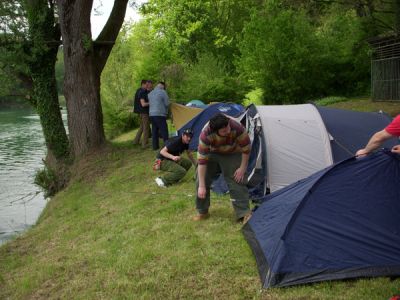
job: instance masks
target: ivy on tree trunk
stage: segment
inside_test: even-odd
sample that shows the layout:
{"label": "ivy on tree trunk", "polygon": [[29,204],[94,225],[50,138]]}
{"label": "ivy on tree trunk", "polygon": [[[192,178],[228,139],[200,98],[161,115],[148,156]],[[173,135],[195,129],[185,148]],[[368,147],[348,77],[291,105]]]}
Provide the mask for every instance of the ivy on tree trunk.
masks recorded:
{"label": "ivy on tree trunk", "polygon": [[52,1],[44,0],[26,0],[25,3],[28,23],[29,25],[29,55],[28,64],[29,74],[33,83],[32,97],[31,101],[34,105],[39,115],[48,152],[46,160],[49,168],[56,169],[58,164],[65,161],[68,157],[69,153],[69,145],[67,136],[62,119],[58,98],[55,74],[55,65],[60,38],[60,32],[58,24],[55,23],[54,14],[54,6]]}

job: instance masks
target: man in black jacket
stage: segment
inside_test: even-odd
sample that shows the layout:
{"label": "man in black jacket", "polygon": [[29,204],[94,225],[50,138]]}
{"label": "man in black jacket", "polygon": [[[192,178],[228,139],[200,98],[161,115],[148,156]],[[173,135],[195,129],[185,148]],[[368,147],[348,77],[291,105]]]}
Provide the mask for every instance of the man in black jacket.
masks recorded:
{"label": "man in black jacket", "polygon": [[[155,170],[160,170],[164,171],[163,176],[157,177],[155,180],[158,186],[163,187],[173,184],[177,182],[182,179],[190,168],[192,164],[196,166],[196,161],[193,157],[192,152],[188,150],[189,143],[193,135],[192,129],[186,129],[182,134],[182,135],[168,140],[165,145],[158,154],[154,167]],[[184,158],[181,155],[185,150],[189,159]]]}
{"label": "man in black jacket", "polygon": [[134,99],[134,112],[139,114],[140,120],[140,126],[138,130],[135,138],[133,142],[134,144],[138,145],[143,134],[142,143],[142,148],[146,148],[148,145],[148,140],[150,133],[149,109],[148,94],[152,87],[152,81],[148,80],[141,80],[141,87],[136,91]]}

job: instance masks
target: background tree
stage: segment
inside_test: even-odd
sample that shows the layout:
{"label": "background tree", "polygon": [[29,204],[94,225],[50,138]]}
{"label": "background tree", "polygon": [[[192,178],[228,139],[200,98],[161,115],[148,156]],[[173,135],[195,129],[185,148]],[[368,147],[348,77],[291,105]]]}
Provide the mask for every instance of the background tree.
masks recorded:
{"label": "background tree", "polygon": [[238,54],[238,50],[237,46],[240,39],[240,33],[244,23],[249,19],[250,11],[254,8],[259,7],[263,1],[245,0],[209,0],[199,1],[187,0],[183,1],[165,0],[149,0],[144,6],[143,4],[141,11],[154,28],[158,35],[162,35],[166,40],[170,47],[177,50],[178,54],[190,63],[196,62],[199,54],[210,52],[221,61],[233,69],[233,57]]}
{"label": "background tree", "polygon": [[32,86],[32,81],[28,74],[26,55],[24,51],[24,41],[28,40],[28,28],[26,16],[26,13],[21,4],[15,0],[6,0],[1,2],[0,3],[0,84],[0,98],[25,98]]}
{"label": "background tree", "polygon": [[[44,135],[47,151],[45,163],[48,171],[57,173],[63,173],[63,166],[69,155],[68,140],[61,116],[58,100],[55,75],[55,63],[60,40],[60,33],[58,25],[55,20],[55,12],[54,1],[48,0],[36,0],[14,1],[7,0],[2,2],[1,10],[3,21],[3,38],[0,43],[2,53],[1,64],[5,66],[6,74],[11,74],[11,78],[23,79],[19,82],[28,82],[26,90],[21,83],[15,87],[24,93],[38,112]],[[58,189],[65,184],[64,179],[54,182],[54,190]],[[64,176],[55,176],[60,179]]]}
{"label": "background tree", "polygon": [[100,76],[123,22],[128,0],[115,0],[113,8],[106,24],[96,40],[92,41],[90,18],[93,0],[57,0],[64,53],[65,74],[64,83],[64,93],[66,100],[68,115],[68,123],[70,143],[72,152],[77,157],[85,154],[90,150],[96,150],[105,143],[102,109],[100,99]]}
{"label": "background tree", "polygon": [[318,66],[320,62],[319,54],[321,49],[312,27],[304,11],[300,10],[285,9],[275,1],[269,1],[263,10],[254,11],[250,22],[246,24],[242,41],[240,43],[241,54],[237,61],[238,66],[244,76],[253,83],[254,87],[261,87],[264,91],[265,103],[271,104],[296,103],[302,103],[305,98],[317,95],[322,90],[317,84],[321,82],[321,73]]}

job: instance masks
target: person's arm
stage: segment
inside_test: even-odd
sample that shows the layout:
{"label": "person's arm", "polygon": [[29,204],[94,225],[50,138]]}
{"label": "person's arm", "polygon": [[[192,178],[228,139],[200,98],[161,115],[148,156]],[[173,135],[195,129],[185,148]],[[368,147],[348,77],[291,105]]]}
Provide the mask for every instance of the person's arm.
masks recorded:
{"label": "person's arm", "polygon": [[393,136],[384,129],[373,135],[365,147],[366,148],[361,149],[356,152],[356,156],[364,156],[379,148],[385,141],[393,137]]}
{"label": "person's arm", "polygon": [[160,154],[164,157],[170,159],[174,161],[178,161],[180,160],[180,156],[175,156],[169,153],[167,147],[165,146],[161,149]]}
{"label": "person's arm", "polygon": [[146,107],[149,106],[149,102],[146,102],[144,98],[142,98],[141,97],[140,102],[142,106],[142,107]]}
{"label": "person's arm", "polygon": [[195,167],[196,166],[197,162],[193,156],[193,154],[191,150],[187,150],[187,155],[189,159],[192,163]]}
{"label": "person's arm", "polygon": [[166,109],[168,109],[170,103],[169,102],[169,97],[166,91],[164,91],[164,104]]}
{"label": "person's arm", "polygon": [[247,168],[250,154],[248,153],[242,153],[241,166],[235,171],[234,176],[235,181],[239,183],[242,182],[243,182],[244,178]]}
{"label": "person's arm", "polygon": [[205,178],[207,165],[205,164],[200,164],[197,169],[198,175],[198,180],[199,184],[198,189],[198,196],[200,199],[204,199],[206,196],[206,187]]}
{"label": "person's arm", "polygon": [[251,142],[249,136],[246,131],[244,127],[240,124],[236,122],[231,122],[231,128],[232,128],[236,131],[238,135],[236,139],[237,139],[237,144],[240,146],[242,153],[241,163],[239,168],[235,171],[234,176],[234,180],[238,183],[239,183],[243,182],[245,178],[245,174],[247,170],[248,163],[251,150]]}
{"label": "person's arm", "polygon": [[197,155],[197,161],[198,165],[197,169],[198,183],[198,190],[197,192],[198,198],[203,199],[206,197],[206,172],[207,168],[208,156],[210,151],[210,147],[211,143],[207,136],[207,130],[203,129],[203,130],[200,135],[199,140]]}

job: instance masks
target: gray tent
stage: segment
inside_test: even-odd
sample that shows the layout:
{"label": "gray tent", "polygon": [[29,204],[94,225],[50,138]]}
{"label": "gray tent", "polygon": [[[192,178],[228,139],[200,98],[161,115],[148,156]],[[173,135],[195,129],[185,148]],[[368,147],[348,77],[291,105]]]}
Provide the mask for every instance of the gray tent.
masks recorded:
{"label": "gray tent", "polygon": [[[381,113],[369,113],[319,107],[312,104],[303,104],[299,105],[259,106],[252,105],[247,110],[245,115],[242,119],[242,123],[246,123],[253,143],[253,147],[249,167],[251,172],[249,178],[253,180],[253,185],[262,185],[263,193],[268,189],[272,192],[304,178],[337,162],[354,155],[356,150],[365,146],[369,139],[375,132],[383,129],[390,123],[391,119],[388,115]],[[394,140],[386,143],[385,147],[390,147],[398,142]]]}

